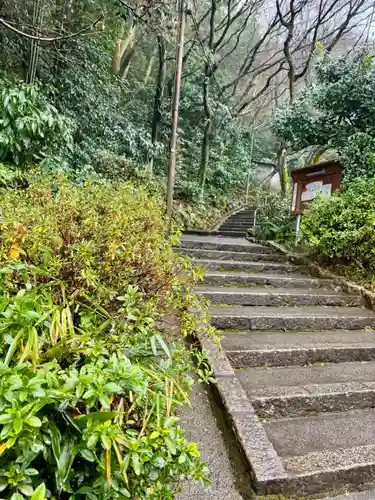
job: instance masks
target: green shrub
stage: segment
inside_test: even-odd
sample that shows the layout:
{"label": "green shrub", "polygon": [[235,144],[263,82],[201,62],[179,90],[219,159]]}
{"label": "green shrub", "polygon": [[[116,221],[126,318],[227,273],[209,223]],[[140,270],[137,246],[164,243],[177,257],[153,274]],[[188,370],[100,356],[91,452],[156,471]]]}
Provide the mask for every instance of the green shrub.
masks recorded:
{"label": "green shrub", "polygon": [[[0,227],[0,329],[3,333],[0,348],[0,487],[2,498],[17,500],[33,495],[36,500],[45,496],[59,499],[70,498],[108,499],[127,498],[172,499],[183,477],[207,482],[206,470],[195,444],[186,441],[175,416],[178,405],[187,403],[191,386],[192,356],[196,352],[185,347],[182,337],[196,331],[198,320],[187,312],[189,307],[201,307],[189,288],[202,274],[191,267],[189,260],[175,254],[165,236],[166,221],[163,216],[163,205],[143,189],[127,184],[112,185],[90,181],[75,187],[63,176],[50,180],[35,174],[26,190],[9,189],[0,191],[2,215]],[[160,325],[167,314],[180,320],[181,333],[168,332]],[[198,373],[209,380],[210,374],[203,354],[198,359]]]}
{"label": "green shrub", "polygon": [[253,195],[254,199],[254,203],[257,208],[257,216],[259,221],[259,225],[255,231],[256,236],[266,240],[274,240],[280,242],[286,242],[295,240],[295,230],[296,224],[295,219],[291,214],[291,201],[289,197],[285,198],[278,192],[269,191],[264,188],[262,188]]}
{"label": "green shrub", "polygon": [[62,144],[70,144],[71,138],[68,123],[38,90],[35,86],[24,84],[12,84],[4,81],[0,81],[2,88],[0,92],[0,161],[19,166],[23,166],[42,160],[47,153],[55,153]]}
{"label": "green shrub", "polygon": [[363,273],[375,272],[375,179],[368,180],[360,180],[350,183],[343,193],[337,192],[330,198],[321,197],[314,202],[304,217],[302,223],[302,231],[306,245],[316,256],[338,263],[354,266]]}

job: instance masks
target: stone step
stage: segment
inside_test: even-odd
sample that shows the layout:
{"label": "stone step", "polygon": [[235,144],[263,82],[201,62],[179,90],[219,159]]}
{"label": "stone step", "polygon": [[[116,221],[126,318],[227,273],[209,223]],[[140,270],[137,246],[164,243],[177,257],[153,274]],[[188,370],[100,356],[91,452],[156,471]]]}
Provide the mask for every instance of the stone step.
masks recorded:
{"label": "stone step", "polygon": [[225,220],[232,219],[251,218],[253,219],[255,215],[255,212],[240,212],[235,214],[234,214],[230,216]]}
{"label": "stone step", "polygon": [[250,398],[251,402],[259,417],[267,420],[310,416],[330,412],[339,412],[348,411],[356,409],[366,409],[375,407],[375,386],[372,382],[369,387],[358,382],[350,382],[348,383],[341,383],[317,385],[310,384],[304,387],[298,386],[282,388],[276,388],[269,387],[263,394],[259,395],[253,394]]}
{"label": "stone step", "polygon": [[183,254],[191,257],[208,260],[222,260],[226,261],[230,260],[239,261],[260,261],[283,262],[287,262],[287,256],[280,254],[267,253],[243,252],[235,252],[219,250],[210,250],[194,248],[195,249],[183,248],[183,247],[178,250]]}
{"label": "stone step", "polygon": [[303,271],[302,267],[286,263],[262,262],[237,261],[231,260],[218,260],[198,259],[194,259],[197,265],[202,266],[209,270],[226,271],[268,272],[283,273],[294,273]]}
{"label": "stone step", "polygon": [[[366,486],[372,486],[375,479],[375,447],[372,443],[368,445],[356,446],[306,453],[302,455],[286,457],[283,460],[283,464],[289,475],[289,480],[293,488],[300,495],[308,495],[335,490],[346,489],[350,490],[357,489],[362,489]],[[368,496],[360,496],[338,497],[358,500],[364,498],[373,500],[375,497]],[[352,424],[356,428],[356,422],[350,421],[348,425]],[[360,416],[353,414],[354,418]]]}
{"label": "stone step", "polygon": [[334,285],[332,281],[328,279],[324,279],[312,278],[308,276],[304,277],[279,274],[255,274],[240,272],[206,272],[204,280],[204,284],[211,285],[225,286],[231,289],[231,285],[236,286],[252,287],[259,286],[279,287],[288,288],[309,288],[313,289],[317,288],[324,289],[333,289]]}
{"label": "stone step", "polygon": [[224,221],[223,223],[232,222],[240,222],[238,223],[244,222],[257,220],[254,217],[254,215],[233,215],[235,216],[231,216]]}
{"label": "stone step", "polygon": [[309,329],[317,331],[322,330],[344,329],[349,330],[363,329],[368,327],[375,328],[375,312],[363,308],[331,307],[284,307],[280,308],[272,307],[258,307],[244,306],[242,307],[213,307],[209,308],[211,315],[211,323],[216,327],[220,329],[278,330],[296,330]]}
{"label": "stone step", "polygon": [[220,225],[219,232],[228,231],[233,231],[245,233],[247,234],[248,230],[248,229],[252,229],[255,226],[252,224],[246,224],[242,225],[234,224],[228,224],[221,226]]}
{"label": "stone step", "polygon": [[191,248],[213,250],[233,251],[244,252],[242,251],[257,253],[276,253],[273,249],[256,243],[250,242],[245,239],[235,238],[227,238],[217,235],[216,236],[211,234],[204,236],[184,234],[181,239],[181,245],[185,248]]}
{"label": "stone step", "polygon": [[231,237],[246,237],[247,235],[247,230],[239,229],[232,229],[230,230],[220,230],[218,231],[219,235]]}
{"label": "stone step", "polygon": [[349,493],[349,491],[346,495],[342,495],[333,497],[326,497],[319,500],[374,500],[375,498],[375,488],[374,490],[362,491],[363,492],[353,493]]}
{"label": "stone step", "polygon": [[254,225],[254,221],[252,220],[246,220],[244,219],[240,221],[236,220],[228,220],[223,223],[220,227],[220,229],[225,229],[226,227],[230,228],[232,227],[241,228],[245,229]]}
{"label": "stone step", "polygon": [[236,373],[242,385],[249,394],[263,395],[266,394],[273,395],[277,391],[286,391],[288,387],[303,387],[320,386],[330,384],[342,384],[356,382],[365,384],[371,388],[375,385],[375,361],[368,361],[366,362],[352,362],[315,364],[302,366],[258,367],[251,367],[240,370]]}
{"label": "stone step", "polygon": [[[296,331],[290,332],[262,331],[226,332],[222,340],[222,345],[234,368],[274,366],[306,365],[310,363],[336,363],[356,361],[366,361],[375,360],[375,331],[365,330],[338,330],[316,332]],[[271,377],[273,371],[266,371]],[[272,384],[272,378],[268,383]]]}
{"label": "stone step", "polygon": [[375,423],[375,409],[363,409],[338,413],[334,412],[308,417],[298,417],[271,421],[264,424],[267,435],[281,459],[290,479],[300,495],[312,494],[326,490],[338,489],[346,487],[351,488],[371,482],[375,479],[375,435],[373,431]]}
{"label": "stone step", "polygon": [[350,295],[343,292],[327,291],[303,289],[294,289],[246,288],[221,287],[198,286],[195,290],[216,304],[225,304],[251,306],[300,306],[304,305],[317,306],[341,306],[352,307],[361,305],[361,298],[357,295]]}
{"label": "stone step", "polygon": [[372,361],[360,363],[353,362],[317,364],[306,366],[262,368],[246,368],[237,372],[238,378],[247,395],[260,418],[268,420],[302,416],[316,415],[321,413],[347,411],[354,409],[375,408],[375,384],[373,376],[375,366],[374,345],[369,352],[372,357]]}

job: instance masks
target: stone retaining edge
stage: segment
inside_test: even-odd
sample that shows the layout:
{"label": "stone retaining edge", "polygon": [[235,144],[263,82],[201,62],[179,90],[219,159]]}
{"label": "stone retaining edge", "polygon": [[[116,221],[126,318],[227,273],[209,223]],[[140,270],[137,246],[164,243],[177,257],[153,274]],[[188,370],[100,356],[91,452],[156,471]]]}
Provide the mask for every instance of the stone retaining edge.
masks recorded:
{"label": "stone retaining edge", "polygon": [[210,364],[215,376],[215,382],[214,387],[224,407],[228,419],[231,425],[238,444],[251,471],[254,487],[259,494],[273,493],[280,490],[280,487],[288,481],[289,477],[279,456],[267,436],[262,424],[239,381],[224,351],[210,339],[204,337],[201,341],[201,345],[209,354]]}

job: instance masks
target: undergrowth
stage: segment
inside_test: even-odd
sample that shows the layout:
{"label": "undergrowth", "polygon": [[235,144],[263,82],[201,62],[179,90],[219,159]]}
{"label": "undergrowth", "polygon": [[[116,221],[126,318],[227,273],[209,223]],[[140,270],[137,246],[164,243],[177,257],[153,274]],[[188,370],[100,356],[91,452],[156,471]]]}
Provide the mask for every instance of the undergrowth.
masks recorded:
{"label": "undergrowth", "polygon": [[[191,286],[202,277],[202,271],[193,268],[189,260],[173,253],[172,246],[178,239],[178,233],[166,242],[165,235],[166,223],[161,202],[144,189],[128,184],[113,185],[92,180],[77,186],[70,183],[66,177],[47,178],[37,173],[28,179],[28,189],[13,188],[0,190],[0,329],[2,333],[0,351],[0,486],[2,498],[39,500],[44,498],[67,499],[172,499],[185,477],[208,483],[208,475],[196,445],[186,440],[176,417],[176,407],[188,403],[194,365],[202,380],[212,379],[205,354],[184,343],[184,337],[195,333],[215,335],[207,325],[206,308],[191,291]],[[167,314],[180,325],[177,333],[161,327]],[[203,315],[199,318],[187,312],[193,307],[201,309]]]}

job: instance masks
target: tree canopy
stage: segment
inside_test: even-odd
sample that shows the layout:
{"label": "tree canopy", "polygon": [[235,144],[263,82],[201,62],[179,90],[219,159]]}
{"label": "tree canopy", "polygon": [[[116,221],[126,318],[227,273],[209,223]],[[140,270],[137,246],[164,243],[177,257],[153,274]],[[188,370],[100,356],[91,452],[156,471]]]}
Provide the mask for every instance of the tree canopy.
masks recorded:
{"label": "tree canopy", "polygon": [[373,56],[367,52],[352,59],[334,59],[326,54],[317,66],[316,79],[313,85],[306,89],[292,105],[281,110],[275,115],[275,128],[278,135],[288,142],[295,152],[309,147],[317,151],[324,151],[324,149],[333,149],[345,166],[345,176],[347,180],[363,177],[372,177],[375,173],[375,68]]}

